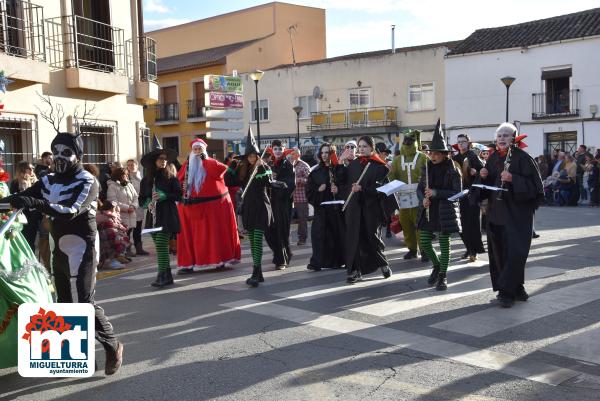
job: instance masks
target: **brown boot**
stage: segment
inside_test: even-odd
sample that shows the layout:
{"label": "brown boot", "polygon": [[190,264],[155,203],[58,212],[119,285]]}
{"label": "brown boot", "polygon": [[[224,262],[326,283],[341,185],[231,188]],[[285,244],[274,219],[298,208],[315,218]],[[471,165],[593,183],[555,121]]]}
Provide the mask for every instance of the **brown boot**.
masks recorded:
{"label": "brown boot", "polygon": [[122,363],[123,348],[123,344],[119,342],[116,351],[111,352],[107,351],[106,354],[105,375],[111,375],[117,372],[120,367],[121,367]]}

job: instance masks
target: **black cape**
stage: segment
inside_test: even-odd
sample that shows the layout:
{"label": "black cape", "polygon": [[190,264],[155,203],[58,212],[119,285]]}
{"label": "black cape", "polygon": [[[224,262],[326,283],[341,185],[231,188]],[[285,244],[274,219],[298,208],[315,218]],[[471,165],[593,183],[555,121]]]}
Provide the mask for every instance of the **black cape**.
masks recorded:
{"label": "black cape", "polygon": [[[241,205],[241,212],[244,229],[249,230],[260,230],[266,233],[273,221],[273,217],[271,203],[267,191],[269,187],[272,173],[269,167],[264,165],[259,165],[257,169],[257,173],[247,189]],[[236,182],[236,184],[245,188],[248,184],[249,176],[245,182]]]}
{"label": "black cape", "polygon": [[[309,265],[318,268],[338,268],[344,265],[344,224],[341,211],[341,205],[327,205],[321,206],[322,202],[344,199],[339,194],[335,196],[331,193],[331,175],[335,185],[345,182],[346,168],[341,165],[333,167],[320,164],[309,174],[305,192],[307,199],[314,209],[314,215],[311,227],[311,234],[312,254]],[[327,185],[325,190],[321,192],[317,189],[323,184]]]}
{"label": "black cape", "polygon": [[[524,270],[531,244],[533,224],[533,216],[536,208],[543,199],[543,187],[539,170],[536,162],[523,150],[513,147],[508,171],[512,174],[512,182],[504,185],[508,192],[503,192],[500,201],[497,192],[481,191],[489,200],[487,210],[487,234],[490,274],[494,291],[502,291],[509,296],[514,296],[518,287],[524,283]],[[490,174],[481,182],[488,185],[501,187],[500,177],[504,167],[505,157],[501,156],[499,152],[494,152],[487,161],[486,168]]]}
{"label": "black cape", "polygon": [[[362,190],[353,194],[345,210],[344,217],[346,230],[345,235],[346,256],[345,261],[347,271],[349,275],[356,271],[366,274],[371,273],[382,267],[387,266],[388,262],[384,254],[385,245],[380,235],[380,227],[387,222],[386,196],[375,190],[387,181],[389,170],[387,166],[372,160],[369,168],[363,177],[360,183]],[[354,160],[348,165],[347,172],[346,188],[345,193],[349,194],[353,183],[357,182],[365,167],[359,158]]]}
{"label": "black cape", "polygon": [[273,165],[272,170],[274,174],[274,179],[285,183],[288,188],[271,188],[271,202],[273,214],[273,223],[265,233],[265,238],[269,246],[273,252],[273,263],[278,266],[281,265],[288,265],[292,255],[289,242],[292,205],[292,195],[295,188],[295,174],[292,164],[284,158]]}
{"label": "black cape", "polygon": [[[146,213],[146,217],[145,228],[155,228],[162,227],[162,232],[174,234],[180,232],[180,224],[178,211],[176,203],[181,200],[182,190],[180,183],[176,177],[172,177],[168,178],[163,175],[157,175],[154,179],[154,187],[159,190],[165,193],[167,198],[165,200],[157,202],[156,207],[156,223],[153,225],[153,217],[149,210]],[[139,205],[144,208],[152,198],[153,186],[147,175],[142,180],[140,184]]]}

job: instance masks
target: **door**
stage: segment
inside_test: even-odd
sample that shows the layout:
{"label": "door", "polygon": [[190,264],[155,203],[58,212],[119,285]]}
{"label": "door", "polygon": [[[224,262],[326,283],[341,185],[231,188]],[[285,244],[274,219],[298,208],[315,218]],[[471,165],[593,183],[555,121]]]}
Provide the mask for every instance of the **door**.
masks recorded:
{"label": "door", "polygon": [[546,155],[552,155],[555,150],[561,150],[567,152],[565,153],[574,154],[577,149],[577,131],[573,131],[569,132],[562,132],[546,133]]}

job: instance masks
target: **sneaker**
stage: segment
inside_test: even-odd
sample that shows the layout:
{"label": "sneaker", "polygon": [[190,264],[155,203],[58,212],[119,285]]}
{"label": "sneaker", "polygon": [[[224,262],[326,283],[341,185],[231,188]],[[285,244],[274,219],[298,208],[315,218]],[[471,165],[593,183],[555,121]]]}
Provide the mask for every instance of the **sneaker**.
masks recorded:
{"label": "sneaker", "polygon": [[287,266],[285,265],[276,265],[275,269],[278,270],[285,270]]}
{"label": "sneaker", "polygon": [[358,272],[352,275],[347,277],[347,283],[352,284],[353,284],[357,282],[362,281],[362,277],[360,272],[359,274]]}
{"label": "sneaker", "polygon": [[122,363],[123,348],[123,344],[119,342],[116,351],[112,352],[106,352],[106,356],[105,373],[107,375],[111,375],[117,372],[120,367],[121,367]]}
{"label": "sneaker", "polygon": [[105,262],[103,266],[104,269],[113,270],[118,270],[123,269],[126,267],[124,265],[120,263],[117,259],[113,259],[108,263]]}

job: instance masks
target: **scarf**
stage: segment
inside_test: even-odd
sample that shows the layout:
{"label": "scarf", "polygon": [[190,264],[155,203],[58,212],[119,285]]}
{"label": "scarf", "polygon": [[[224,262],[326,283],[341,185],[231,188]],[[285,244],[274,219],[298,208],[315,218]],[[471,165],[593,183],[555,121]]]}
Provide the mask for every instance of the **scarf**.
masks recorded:
{"label": "scarf", "polygon": [[377,155],[375,154],[370,155],[372,156],[360,156],[358,157],[359,161],[362,165],[366,165],[369,162],[375,162],[383,165],[387,165],[388,164]]}

